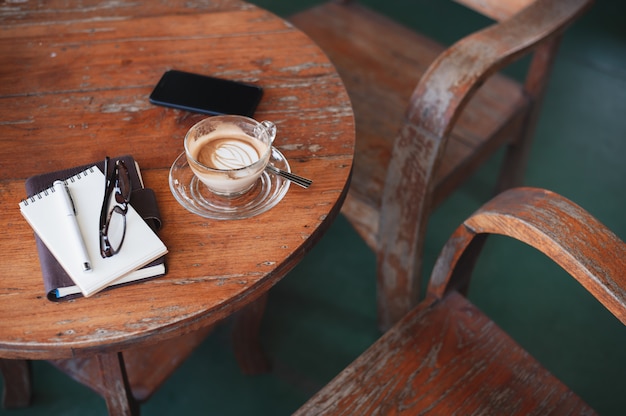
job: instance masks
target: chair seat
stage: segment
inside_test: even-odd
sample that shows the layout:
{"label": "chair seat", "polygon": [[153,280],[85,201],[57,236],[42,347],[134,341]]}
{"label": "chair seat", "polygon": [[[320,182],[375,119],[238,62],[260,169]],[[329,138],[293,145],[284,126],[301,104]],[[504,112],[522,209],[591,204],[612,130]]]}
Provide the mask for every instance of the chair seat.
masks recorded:
{"label": "chair seat", "polygon": [[509,415],[546,414],[596,414],[584,402],[544,368],[463,296],[453,290],[441,300],[424,301],[406,316],[354,362],[304,405],[295,415],[320,414],[328,415],[405,414],[496,414]]}
{"label": "chair seat", "polygon": [[[379,208],[393,142],[402,126],[404,114],[415,86],[430,64],[444,51],[445,47],[383,16],[356,4],[345,5],[329,2],[292,16],[290,20],[317,42],[335,65],[351,98],[356,120],[356,147],[351,189],[343,210],[363,238],[372,248],[376,248]],[[471,101],[454,128],[441,165],[436,172],[433,207],[444,199],[503,143],[509,140],[508,132],[520,125],[528,102],[519,83],[497,74],[486,82]],[[474,152],[479,147],[489,148],[489,152]],[[481,155],[479,160],[475,158],[475,154]]]}

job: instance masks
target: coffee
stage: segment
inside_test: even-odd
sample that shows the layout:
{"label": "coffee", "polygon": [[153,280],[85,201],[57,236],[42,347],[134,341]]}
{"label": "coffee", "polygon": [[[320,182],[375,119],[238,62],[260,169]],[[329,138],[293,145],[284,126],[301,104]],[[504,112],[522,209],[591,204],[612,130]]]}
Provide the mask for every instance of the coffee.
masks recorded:
{"label": "coffee", "polygon": [[213,116],[196,123],[186,134],[184,143],[189,166],[197,178],[212,192],[221,196],[234,197],[242,194],[252,189],[262,174],[269,161],[271,153],[270,148],[275,137],[276,129],[275,125],[268,121],[258,122],[249,117],[232,116]]}
{"label": "coffee", "polygon": [[191,154],[197,161],[206,166],[213,169],[225,170],[238,169],[251,165],[259,160],[267,150],[267,146],[262,142],[243,134],[234,134],[232,133],[226,136],[210,134],[199,138],[194,145]]}

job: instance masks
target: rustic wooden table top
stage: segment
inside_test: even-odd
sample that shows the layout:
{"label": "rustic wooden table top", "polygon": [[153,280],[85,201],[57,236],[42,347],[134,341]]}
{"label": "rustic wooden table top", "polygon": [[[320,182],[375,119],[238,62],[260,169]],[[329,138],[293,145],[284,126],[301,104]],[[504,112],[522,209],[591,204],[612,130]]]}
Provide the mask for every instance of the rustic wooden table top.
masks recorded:
{"label": "rustic wooden table top", "polygon": [[[349,99],[334,68],[316,45],[285,21],[248,3],[226,0],[185,1],[116,3],[95,1],[57,2],[16,2],[0,9],[0,246],[0,358],[52,359],[123,350],[131,346],[152,344],[218,322],[264,294],[310,250],[337,215],[349,182],[354,144],[354,121]],[[160,236],[169,250],[166,276],[65,303],[51,303],[45,296],[33,232],[20,213],[18,204],[25,196],[24,181],[29,176],[101,160],[106,155],[114,156],[131,153],[141,166],[146,186],[155,190],[163,220]],[[170,166],[183,149],[183,137],[190,126],[206,116],[151,105],[147,98],[164,71],[172,68],[258,84],[264,88],[264,96],[254,118],[272,120],[279,130],[275,144],[287,158],[293,171],[315,180],[308,191],[293,185],[278,206],[254,218],[232,221],[209,220],[186,211],[174,198],[167,183]]]}

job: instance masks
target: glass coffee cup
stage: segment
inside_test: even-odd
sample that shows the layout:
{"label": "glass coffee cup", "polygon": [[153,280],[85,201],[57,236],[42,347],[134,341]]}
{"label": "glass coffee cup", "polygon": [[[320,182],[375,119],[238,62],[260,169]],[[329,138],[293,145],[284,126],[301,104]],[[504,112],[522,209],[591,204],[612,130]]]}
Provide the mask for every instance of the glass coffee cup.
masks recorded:
{"label": "glass coffee cup", "polygon": [[231,115],[220,115],[204,119],[192,126],[187,133],[184,140],[185,153],[189,166],[197,178],[214,194],[225,197],[234,197],[244,194],[253,188],[269,162],[272,151],[272,144],[276,135],[276,127],[271,121],[258,122],[250,117]]}

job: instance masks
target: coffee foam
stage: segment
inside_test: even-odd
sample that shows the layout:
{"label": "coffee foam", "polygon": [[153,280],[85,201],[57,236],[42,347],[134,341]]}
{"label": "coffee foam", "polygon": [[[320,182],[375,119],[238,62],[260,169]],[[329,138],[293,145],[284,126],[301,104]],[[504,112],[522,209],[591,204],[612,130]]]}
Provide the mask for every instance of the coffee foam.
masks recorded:
{"label": "coffee foam", "polygon": [[255,183],[264,170],[264,164],[256,163],[269,157],[269,145],[253,137],[248,136],[240,127],[233,124],[222,124],[213,129],[206,129],[192,139],[186,141],[186,147],[188,154],[193,160],[189,165],[194,173],[212,192],[223,195],[231,195],[246,191]]}
{"label": "coffee foam", "polygon": [[225,170],[237,169],[249,166],[258,161],[267,150],[268,145],[247,135],[238,128],[234,126],[220,126],[222,127],[202,136],[194,140],[189,150],[191,154],[197,161],[206,166],[214,169]]}
{"label": "coffee foam", "polygon": [[206,142],[198,145],[199,150],[195,158],[201,163],[211,168],[224,170],[237,169],[251,165],[260,159],[260,155],[258,149],[250,143],[249,139],[238,137],[217,137],[207,139]]}

